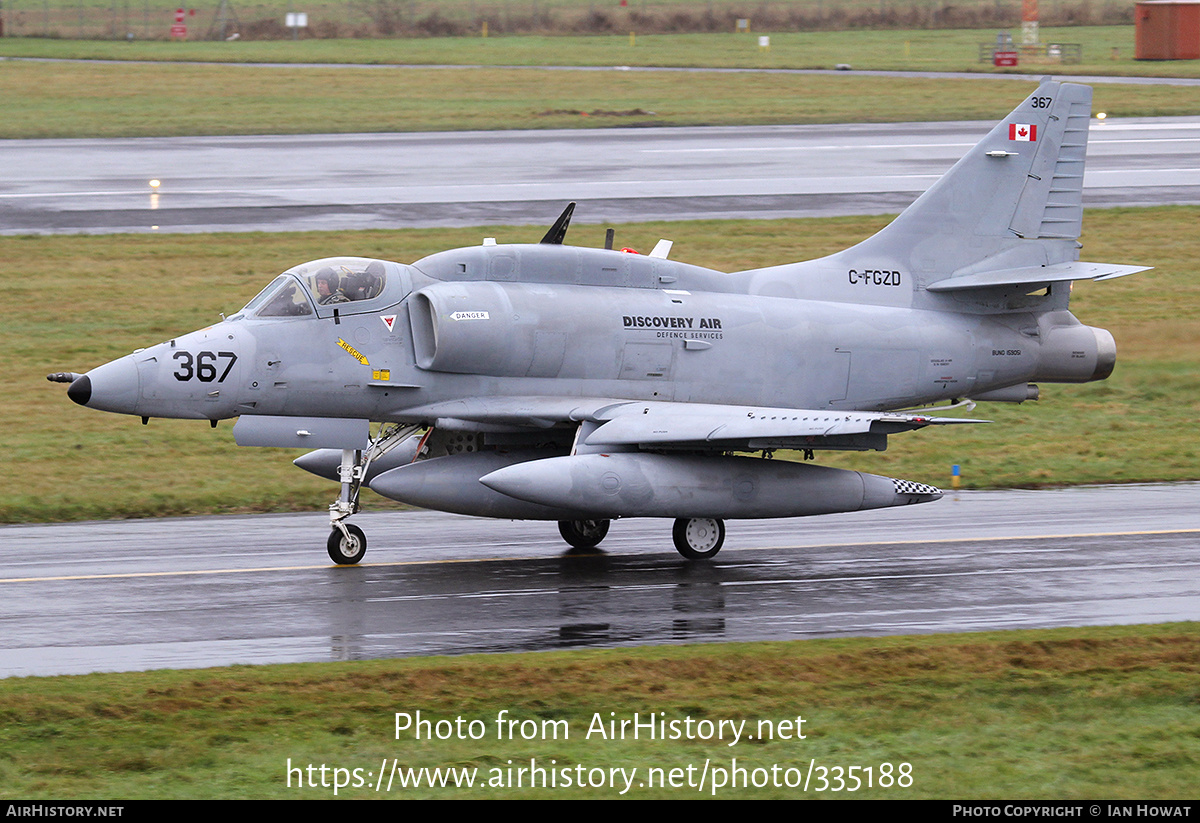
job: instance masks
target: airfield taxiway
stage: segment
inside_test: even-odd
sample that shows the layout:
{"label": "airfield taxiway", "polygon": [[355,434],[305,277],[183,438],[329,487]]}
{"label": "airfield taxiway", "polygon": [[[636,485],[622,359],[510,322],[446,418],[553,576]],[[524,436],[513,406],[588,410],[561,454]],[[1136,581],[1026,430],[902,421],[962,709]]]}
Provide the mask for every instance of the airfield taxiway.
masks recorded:
{"label": "airfield taxiway", "polygon": [[[550,224],[568,200],[577,200],[576,223],[625,222],[661,219],[762,218],[898,212],[935,180],[995,124],[991,122],[680,128],[622,128],[496,132],[33,140],[0,140],[0,158],[6,171],[0,183],[0,233],[288,230],[412,227],[442,225]],[[1093,120],[1084,185],[1084,206],[1200,203],[1200,117]]]}
{"label": "airfield taxiway", "polygon": [[362,566],[334,567],[325,556],[326,517],[321,514],[235,516],[0,527],[0,551],[7,561],[0,587],[0,677],[48,674],[591,647],[1200,620],[1200,483],[952,493],[933,504],[813,518],[730,522],[726,548],[711,562],[687,563],[671,549],[669,520],[617,521],[598,552],[568,551],[552,523],[494,521],[429,512],[367,512],[356,516],[371,544]]}

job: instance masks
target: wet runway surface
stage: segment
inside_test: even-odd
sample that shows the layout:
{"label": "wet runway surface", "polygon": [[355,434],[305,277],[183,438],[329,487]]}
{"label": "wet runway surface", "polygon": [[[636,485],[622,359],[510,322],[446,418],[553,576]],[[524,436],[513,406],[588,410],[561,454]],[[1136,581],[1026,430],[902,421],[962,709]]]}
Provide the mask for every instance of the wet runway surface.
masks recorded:
{"label": "wet runway surface", "polygon": [[0,545],[7,566],[0,584],[0,676],[548,649],[1200,620],[1200,483],[1039,491],[964,492],[924,506],[812,518],[771,521],[731,521],[725,549],[710,563],[687,563],[670,546],[670,521],[617,521],[598,552],[574,553],[561,544],[554,523],[492,521],[427,512],[362,514],[357,517],[371,544],[360,567],[333,567],[325,556],[326,517],[322,514],[197,518],[2,527]]}
{"label": "wet runway surface", "polygon": [[[578,200],[577,223],[622,222],[658,219],[812,216],[898,212],[935,181],[995,124],[991,122],[377,134],[0,141],[0,160],[7,171],[0,183],[0,233],[289,230],[504,224],[549,225],[569,200]],[[1200,117],[1093,121],[1084,186],[1085,206],[1200,203]]]}

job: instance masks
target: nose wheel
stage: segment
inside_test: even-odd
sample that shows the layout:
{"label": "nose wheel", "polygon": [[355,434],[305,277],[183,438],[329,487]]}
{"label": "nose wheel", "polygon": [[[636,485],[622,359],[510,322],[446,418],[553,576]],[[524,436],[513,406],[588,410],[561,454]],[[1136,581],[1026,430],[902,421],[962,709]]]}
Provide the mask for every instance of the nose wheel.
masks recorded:
{"label": "nose wheel", "polygon": [[339,565],[350,565],[357,564],[365,554],[367,546],[365,534],[357,525],[346,523],[333,529],[327,542],[328,553],[333,562]]}
{"label": "nose wheel", "polygon": [[710,559],[719,552],[725,538],[725,526],[722,520],[713,518],[682,518],[676,520],[673,529],[673,536],[675,547],[684,558],[691,560]]}

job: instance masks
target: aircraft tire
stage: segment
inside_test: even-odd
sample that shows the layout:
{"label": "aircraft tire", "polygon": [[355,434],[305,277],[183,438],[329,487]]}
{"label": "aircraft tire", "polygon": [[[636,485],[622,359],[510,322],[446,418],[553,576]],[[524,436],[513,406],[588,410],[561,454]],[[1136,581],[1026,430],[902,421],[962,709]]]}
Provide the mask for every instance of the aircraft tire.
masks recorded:
{"label": "aircraft tire", "polygon": [[339,565],[350,565],[357,564],[366,553],[367,543],[365,534],[360,528],[353,524],[346,524],[350,540],[346,539],[339,528],[333,529],[327,542],[328,553],[332,561]]}
{"label": "aircraft tire", "polygon": [[594,548],[604,539],[608,532],[611,521],[606,519],[600,520],[570,520],[558,521],[559,533],[565,541],[574,548],[585,549]]}
{"label": "aircraft tire", "polygon": [[714,518],[680,518],[675,521],[673,532],[673,539],[676,548],[683,557],[690,560],[710,559],[718,553],[723,544],[726,533],[724,521]]}

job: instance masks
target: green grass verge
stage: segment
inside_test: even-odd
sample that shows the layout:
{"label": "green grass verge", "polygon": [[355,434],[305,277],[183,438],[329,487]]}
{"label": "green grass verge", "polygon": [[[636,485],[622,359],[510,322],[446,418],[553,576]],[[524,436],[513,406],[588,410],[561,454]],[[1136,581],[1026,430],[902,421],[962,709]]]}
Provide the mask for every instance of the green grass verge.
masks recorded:
{"label": "green grass verge", "polygon": [[[338,254],[375,256],[407,262],[445,248],[477,244],[484,235],[506,242],[533,242],[541,233],[535,228],[485,228],[261,234],[0,237],[0,278],[9,285],[0,341],[7,362],[0,374],[0,425],[7,470],[21,481],[0,488],[0,523],[245,511],[323,510],[334,487],[289,465],[293,452],[235,447],[229,422],[212,431],[204,422],[155,420],[143,428],[135,418],[95,412],[69,402],[62,385],[44,381],[49,371],[83,371],[139,348],[205,325],[241,306],[278,272],[300,261]],[[987,426],[956,426],[895,436],[887,453],[820,453],[820,462],[935,483],[946,483],[952,463],[964,466],[966,489],[1200,479],[1200,316],[1186,308],[1200,303],[1200,283],[1192,274],[1200,249],[1200,207],[1090,210],[1085,218],[1084,259],[1157,266],[1152,272],[1101,284],[1078,284],[1072,307],[1082,321],[1112,330],[1119,347],[1117,370],[1108,381],[1080,386],[1044,385],[1042,401],[1020,405],[982,404],[972,415],[997,421]],[[662,237],[674,239],[674,258],[729,271],[816,257],[851,245],[886,224],[888,217],[851,217],[830,219],[653,223],[621,226],[620,243],[645,250]],[[567,239],[578,245],[601,245],[603,227],[579,225]]]}
{"label": "green grass verge", "polygon": [[[832,69],[843,62],[858,70],[1001,72],[989,63],[979,63],[979,45],[994,43],[995,29],[976,30],[851,30],[845,31],[635,35],[632,44],[627,32],[612,35],[572,36],[439,37],[395,39],[344,39],[291,41],[185,42],[66,40],[35,38],[0,39],[0,56],[120,60],[447,65],[526,66],[607,66]],[[1041,29],[1040,42],[1081,44],[1083,62],[1074,65],[1029,61],[1017,69],[1024,73],[1172,76],[1200,77],[1197,61],[1134,61],[1135,28],[1129,25]],[[770,35],[770,49],[758,48],[758,35]]]}
{"label": "green grass verge", "polygon": [[[338,797],[447,798],[616,798],[619,790],[607,788],[508,788],[517,768],[530,766],[595,776],[594,769],[637,769],[630,798],[710,797],[715,770],[741,766],[749,779],[799,776],[813,763],[831,771],[813,775],[807,794],[798,788],[721,788],[717,797],[1144,799],[1194,799],[1200,743],[1200,624],[1187,624],[588,651],[10,679],[0,681],[0,796],[27,798],[333,798],[334,768],[361,770],[362,785],[339,789]],[[586,737],[595,720],[632,720],[635,713],[671,723],[745,721],[744,733],[755,734],[761,721],[790,721],[789,739],[721,740]],[[374,790],[377,773],[394,762],[402,769],[474,769],[478,783],[500,778],[504,786]],[[397,711],[428,720],[471,723],[479,739],[415,739],[412,731],[395,732]],[[837,767],[872,767],[875,788],[833,792]],[[652,768],[681,770],[679,787],[641,787]],[[498,739],[496,719],[504,711],[535,739]],[[893,777],[911,774],[911,786],[878,787],[883,763],[890,763]],[[303,772],[306,787],[288,786],[288,760]],[[695,786],[707,761],[709,781],[701,792]]]}
{"label": "green grass verge", "polygon": [[[224,134],[311,133],[588,127],[622,125],[719,125],[993,119],[1033,86],[1026,79],[1005,82],[860,76],[850,73],[831,76],[657,71],[560,71],[508,68],[428,68],[301,66],[38,62],[7,62],[0,74],[0,98],[6,103],[0,138],[87,137]],[[423,53],[434,63],[482,63],[494,50],[492,41],[312,41],[312,52],[298,50],[307,43],[215,44],[120,44],[0,39],[0,55],[24,52],[104,56],[112,49],[128,49],[123,56],[216,60],[229,45],[251,47],[237,59],[388,62]],[[838,32],[794,36],[798,65],[850,62],[863,67],[895,67],[879,56],[904,51],[939,53],[952,32],[917,32],[918,46],[907,40],[877,41],[903,32]],[[505,38],[497,64],[538,66],[544,64],[635,65],[619,39],[591,38]],[[1114,116],[1191,115],[1200,111],[1200,98],[1191,87],[1097,85],[1094,108]],[[741,48],[732,34],[665,37],[659,57],[641,61],[653,65],[742,65],[726,51]],[[1083,67],[1094,73],[1200,72],[1200,61],[1146,64],[1125,60]],[[961,58],[932,58],[910,68],[965,69]],[[848,57],[825,39],[846,36]],[[644,55],[658,54],[659,44],[629,50]],[[751,69],[775,65],[757,58],[749,61]],[[1114,30],[1114,42],[1131,35]]]}
{"label": "green grass verge", "polygon": [[[254,0],[235,7],[209,3],[192,8],[186,20],[191,39],[221,38],[235,32],[244,40],[353,37],[481,36],[485,23],[491,35],[629,33],[734,32],[743,18],[755,32],[867,29],[968,28],[989,30],[1012,29],[1020,19],[1020,5],[1011,0],[755,0],[636,0],[622,4],[592,0],[376,0],[370,4],[348,0],[305,0],[309,25],[297,33],[285,28],[285,14],[295,7],[289,0]],[[124,40],[130,32],[137,38],[168,39],[174,6],[115,4],[108,0],[5,0],[7,36],[90,37]],[[1124,0],[1042,0],[1039,17],[1043,26],[1070,25],[1132,24],[1134,9]]]}

